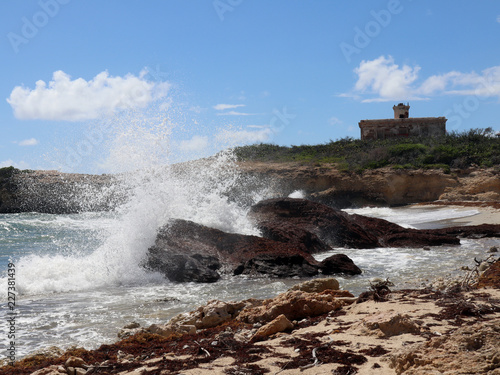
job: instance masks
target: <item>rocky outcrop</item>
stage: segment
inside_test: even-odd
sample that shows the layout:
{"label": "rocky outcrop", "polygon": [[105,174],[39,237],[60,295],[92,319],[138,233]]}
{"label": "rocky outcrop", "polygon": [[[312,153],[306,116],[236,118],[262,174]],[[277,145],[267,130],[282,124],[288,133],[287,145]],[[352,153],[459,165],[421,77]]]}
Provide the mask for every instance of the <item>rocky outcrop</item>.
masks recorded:
{"label": "rocky outcrop", "polygon": [[350,275],[358,275],[362,273],[361,269],[357,266],[354,263],[349,257],[344,254],[335,254],[325,259],[320,263],[320,267],[322,274],[327,275],[343,274]]}
{"label": "rocky outcrop", "polygon": [[174,220],[160,229],[154,246],[149,249],[149,256],[147,265],[150,269],[162,272],[172,281],[184,281],[213,282],[220,278],[219,272],[230,274],[264,274],[277,277],[307,277],[317,275],[320,264],[311,255],[292,244],[259,237],[225,232],[189,221],[183,220]]}
{"label": "rocky outcrop", "polygon": [[458,237],[471,237],[500,236],[500,225],[484,225],[427,230],[408,229],[381,219],[352,215],[322,204],[302,199],[267,199],[253,206],[248,214],[262,232],[263,237],[251,236],[226,232],[183,220],[174,220],[160,229],[154,246],[150,248],[147,265],[150,269],[162,272],[172,281],[214,282],[220,278],[220,273],[239,275],[244,274],[262,274],[274,277],[309,277],[317,275],[320,271],[325,275],[341,273],[352,275],[360,274],[361,270],[346,255],[338,254],[330,257],[321,262],[315,260],[311,254],[337,247],[347,247],[365,249],[380,247],[411,247],[434,246],[446,244],[457,245],[461,242]]}
{"label": "rocky outcrop", "polygon": [[304,318],[318,316],[341,308],[345,304],[336,297],[352,297],[352,294],[344,291],[336,291],[328,290],[321,293],[309,293],[301,291],[291,291],[281,294],[274,298],[263,301],[261,305],[255,307],[242,310],[238,315],[237,319],[243,322],[250,323],[259,323],[264,324],[273,320],[284,314],[289,321],[300,320]]}
{"label": "rocky outcrop", "polygon": [[294,163],[264,162],[239,162],[240,169],[245,173],[258,179],[267,180],[267,184],[274,187],[282,195],[287,195],[296,190],[302,190],[308,198],[320,202],[339,208],[370,205],[393,206],[440,200],[459,201],[469,200],[496,201],[500,200],[500,173],[493,169],[483,169],[453,170],[449,173],[444,173],[441,169],[429,170],[416,170],[394,169],[389,167],[372,170],[366,170],[360,173],[344,171],[340,171],[330,165],[318,165]]}
{"label": "rocky outcrop", "polygon": [[368,232],[353,221],[349,215],[341,211],[322,204],[303,199],[293,199],[289,198],[283,199],[262,200],[251,208],[249,215],[265,238],[294,243],[297,239],[296,233],[300,233],[300,238],[305,238],[304,233],[313,233],[308,237],[313,239],[314,246],[309,248],[312,253],[335,247],[370,248],[377,247],[379,243],[377,237]]}
{"label": "rocky outcrop", "polygon": [[108,211],[116,207],[125,197],[125,192],[121,190],[115,176],[108,175],[90,175],[63,173],[56,171],[21,171],[10,167],[0,169],[0,213],[38,212],[43,213],[63,214],[93,211]]}
{"label": "rocky outcrop", "polygon": [[[433,246],[447,244],[459,244],[459,240],[455,235],[441,231],[408,229],[382,219],[366,217],[359,215],[351,215],[323,204],[306,200],[286,198],[287,199],[273,199],[262,201],[253,206],[249,214],[261,231],[264,237],[280,240],[285,238],[284,233],[293,233],[305,231],[312,232],[316,237],[330,248],[339,247],[361,248],[390,247],[410,247]],[[470,232],[474,232],[474,227],[468,227]],[[500,230],[499,225],[496,230]]]}
{"label": "rocky outcrop", "polygon": [[500,348],[498,344],[500,340],[500,330],[497,322],[493,323],[489,322],[476,324],[459,328],[448,335],[433,338],[427,342],[413,345],[407,348],[403,348],[391,356],[391,365],[395,370],[397,374],[417,375],[422,374],[500,374]]}
{"label": "rocky outcrop", "polygon": [[[500,173],[493,169],[483,169],[453,170],[448,174],[439,169],[433,170],[412,170],[385,168],[356,172],[340,171],[331,165],[269,162],[240,162],[238,170],[241,174],[242,186],[235,186],[232,195],[241,196],[242,189],[271,190],[278,196],[286,196],[296,190],[303,190],[307,198],[339,208],[370,205],[393,206],[440,200],[453,201],[484,201],[491,202],[500,200]],[[104,175],[88,175],[64,173],[56,171],[21,171],[10,167],[0,169],[0,213],[33,211],[55,213],[69,213],[87,211],[108,210],[114,208],[123,198],[124,191],[116,190],[116,176]],[[173,173],[181,173],[189,165],[182,163],[172,166]]]}

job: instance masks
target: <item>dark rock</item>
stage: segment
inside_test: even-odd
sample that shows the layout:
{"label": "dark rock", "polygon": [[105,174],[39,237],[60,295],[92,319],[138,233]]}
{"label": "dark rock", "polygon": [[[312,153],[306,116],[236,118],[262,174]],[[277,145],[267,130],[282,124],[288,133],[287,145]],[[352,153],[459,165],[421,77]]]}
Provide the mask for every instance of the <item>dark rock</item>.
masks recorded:
{"label": "dark rock", "polygon": [[216,258],[212,257],[196,257],[197,254],[190,256],[183,254],[174,254],[160,251],[155,248],[150,250],[150,257],[148,263],[148,268],[162,272],[169,280],[179,282],[185,282],[189,281],[200,282],[214,282],[220,280],[220,275],[216,270],[220,268],[220,264]]}
{"label": "dark rock", "polygon": [[282,256],[266,255],[259,255],[249,260],[236,268],[234,272],[235,275],[246,274],[263,274],[275,277],[310,277],[318,274],[318,266],[310,263],[301,255]]}
{"label": "dark rock", "polygon": [[458,237],[471,237],[475,238],[500,236],[500,225],[482,224],[484,225],[421,230],[406,228],[382,219],[367,217],[359,215],[350,215],[337,209],[319,203],[301,199],[284,198],[286,199],[273,199],[262,201],[253,206],[249,214],[261,231],[264,237],[284,242],[292,243],[301,248],[304,252],[313,253],[325,250],[325,244],[327,248],[340,247],[361,248],[388,247],[416,247],[450,245],[459,245],[460,241]]}
{"label": "dark rock", "polygon": [[154,246],[149,249],[148,258],[146,265],[150,269],[161,272],[172,281],[185,281],[208,282],[216,281],[220,276],[217,271],[229,274],[264,274],[279,277],[309,276],[318,274],[319,263],[309,254],[303,251],[297,246],[260,237],[225,232],[189,221],[176,219],[160,229]]}
{"label": "dark rock", "polygon": [[342,274],[353,275],[357,275],[362,273],[361,269],[357,266],[354,263],[349,257],[343,254],[335,254],[323,260],[320,264],[320,269],[324,275]]}
{"label": "dark rock", "polygon": [[126,192],[121,188],[118,182],[119,176],[103,175],[90,175],[67,173],[63,173],[56,171],[41,171],[19,170],[12,167],[0,168],[0,213],[38,212],[42,213],[65,214],[92,211],[110,211],[124,201]]}
{"label": "dark rock", "polygon": [[17,186],[15,182],[15,176],[22,171],[12,167],[6,167],[4,168],[0,168],[0,213],[16,213],[21,212],[19,206],[17,195]]}
{"label": "dark rock", "polygon": [[264,237],[293,243],[299,238],[305,238],[304,232],[309,232],[313,234],[310,238],[314,246],[307,248],[308,252],[312,253],[335,247],[368,248],[373,248],[379,246],[377,237],[368,232],[352,220],[349,215],[337,209],[318,203],[302,199],[284,198],[286,199],[271,199],[262,201],[253,206],[249,214],[261,231]]}

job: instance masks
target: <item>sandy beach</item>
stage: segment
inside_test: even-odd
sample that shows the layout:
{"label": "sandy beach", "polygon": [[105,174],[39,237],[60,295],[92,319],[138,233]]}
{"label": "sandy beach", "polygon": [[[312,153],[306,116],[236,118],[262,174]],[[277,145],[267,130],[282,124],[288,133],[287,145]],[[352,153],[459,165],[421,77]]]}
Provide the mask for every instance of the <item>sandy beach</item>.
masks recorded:
{"label": "sandy beach", "polygon": [[461,211],[477,211],[477,213],[470,216],[453,219],[447,219],[447,222],[451,225],[469,225],[492,224],[500,224],[500,205],[496,202],[481,202],[479,201],[455,202],[437,201],[437,202],[421,204],[415,204],[408,207],[413,208],[436,208],[451,209]]}

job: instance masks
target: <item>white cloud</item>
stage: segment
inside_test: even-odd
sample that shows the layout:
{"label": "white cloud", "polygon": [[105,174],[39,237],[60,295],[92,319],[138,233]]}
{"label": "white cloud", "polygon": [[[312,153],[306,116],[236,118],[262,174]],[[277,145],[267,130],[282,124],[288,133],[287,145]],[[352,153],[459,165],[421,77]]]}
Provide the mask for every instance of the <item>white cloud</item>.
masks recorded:
{"label": "white cloud", "polygon": [[230,112],[219,113],[216,115],[221,116],[250,116],[255,115],[257,114],[249,113],[234,111],[228,111]]}
{"label": "white cloud", "polygon": [[222,110],[233,109],[246,106],[243,104],[218,104],[212,107],[216,110]]}
{"label": "white cloud", "polygon": [[98,118],[99,116],[109,114],[116,110],[125,109],[131,109],[144,107],[154,100],[165,97],[170,86],[167,82],[151,82],[144,79],[148,71],[144,70],[138,77],[131,74],[122,77],[114,77],[109,75],[107,71],[101,72],[92,79],[88,81],[82,78],[73,79],[63,71],[54,71],[52,79],[48,84],[41,80],[37,81],[34,89],[18,86],[13,89],[7,101],[13,109],[15,116],[20,119],[32,119],[78,121]]}
{"label": "white cloud", "polygon": [[500,23],[500,15],[498,15],[496,19],[497,22]]}
{"label": "white cloud", "polygon": [[394,63],[394,59],[390,56],[388,58],[382,56],[374,60],[361,62],[358,68],[354,70],[358,76],[358,80],[355,85],[355,91],[362,93],[376,94],[380,100],[397,100],[401,98],[408,98],[411,93],[410,85],[417,79],[420,67],[411,67],[405,64],[401,67]]}
{"label": "white cloud", "polygon": [[427,99],[432,95],[459,95],[496,96],[500,97],[500,66],[496,66],[485,69],[479,74],[473,72],[467,73],[452,71],[439,75],[430,76],[418,85],[417,82],[420,66],[411,67],[407,65],[400,66],[395,63],[392,57],[383,56],[370,61],[362,61],[354,71],[359,76],[352,92],[340,94],[341,97],[349,97],[366,102],[411,100]]}
{"label": "white cloud", "polygon": [[187,140],[182,140],[179,145],[180,150],[185,152],[200,151],[208,147],[209,143],[208,137],[195,135],[191,139]]}
{"label": "white cloud", "polygon": [[246,130],[235,130],[227,129],[223,130],[216,135],[216,139],[220,142],[222,142],[231,146],[235,146],[244,144],[248,144],[268,142],[272,137],[274,133],[272,129],[268,127],[261,129],[252,131]]}
{"label": "white cloud", "polygon": [[21,146],[34,146],[38,144],[39,142],[38,140],[34,138],[29,138],[31,139],[26,139],[19,142],[18,145]]}

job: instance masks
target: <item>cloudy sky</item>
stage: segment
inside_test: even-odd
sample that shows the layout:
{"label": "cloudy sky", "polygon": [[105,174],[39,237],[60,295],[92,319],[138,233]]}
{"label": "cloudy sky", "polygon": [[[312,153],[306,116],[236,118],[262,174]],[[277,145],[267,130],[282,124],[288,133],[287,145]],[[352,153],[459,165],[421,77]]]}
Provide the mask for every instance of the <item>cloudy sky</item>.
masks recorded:
{"label": "cloudy sky", "polygon": [[0,124],[0,167],[11,165],[22,168],[38,168],[82,172],[114,172],[113,161],[141,154],[136,146],[140,144],[146,155],[166,152],[168,162],[209,155],[229,146],[265,142],[283,145],[321,143],[348,136],[359,138],[358,122],[362,119],[392,117],[392,105],[410,101],[412,117],[447,116],[447,130],[459,131],[480,127],[492,127],[500,132],[500,3],[496,1],[362,0],[354,2],[322,0],[315,1],[281,0],[152,0],[148,1],[116,0],[3,0],[0,4]]}

